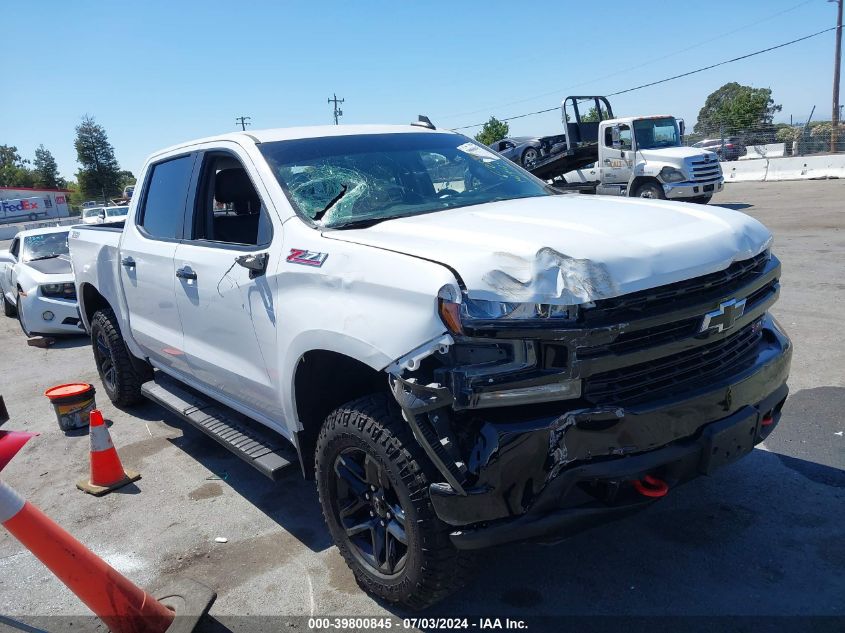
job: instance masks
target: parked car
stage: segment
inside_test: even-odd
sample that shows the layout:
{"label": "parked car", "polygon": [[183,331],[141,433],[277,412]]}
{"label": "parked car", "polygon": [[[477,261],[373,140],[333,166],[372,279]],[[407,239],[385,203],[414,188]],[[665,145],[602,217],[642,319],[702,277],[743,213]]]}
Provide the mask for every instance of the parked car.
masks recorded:
{"label": "parked car", "polygon": [[737,160],[746,153],[746,148],[739,137],[726,137],[724,140],[720,139],[705,139],[692,145],[695,148],[705,149],[716,153],[721,161],[733,161]]}
{"label": "parked car", "polygon": [[506,138],[493,143],[488,146],[514,162],[528,169],[532,169],[538,161],[564,150],[565,146],[565,135],[550,137],[520,137]]}
{"label": "parked car", "polygon": [[0,287],[5,317],[18,317],[22,329],[27,336],[38,334],[78,334],[83,332],[79,315],[73,273],[68,255],[68,227],[50,227],[19,232],[13,239],[9,250],[0,251]]}
{"label": "parked car", "polygon": [[129,206],[102,206],[82,209],[82,224],[99,224],[111,222],[118,222],[125,218],[128,211]]}
{"label": "parked car", "polygon": [[[521,168],[461,134],[412,126],[327,126],[232,133],[182,144],[153,154],[143,167],[124,227],[76,226],[71,230],[70,247],[83,321],[91,333],[93,357],[108,398],[122,408],[148,398],[160,403],[269,477],[298,461],[306,477],[314,477],[328,530],[362,587],[385,600],[420,609],[444,597],[464,582],[474,550],[527,539],[555,539],[648,506],[690,480],[749,454],[777,426],[786,395],[792,344],[768,311],[779,295],[780,263],[770,250],[772,236],[760,222],[738,211],[661,200],[562,195]],[[680,502],[662,513],[663,521],[689,522]]]}
{"label": "parked car", "polygon": [[125,220],[127,214],[129,209],[128,205],[122,205],[120,206],[111,206],[105,208],[105,218],[104,222],[108,223],[117,222]]}

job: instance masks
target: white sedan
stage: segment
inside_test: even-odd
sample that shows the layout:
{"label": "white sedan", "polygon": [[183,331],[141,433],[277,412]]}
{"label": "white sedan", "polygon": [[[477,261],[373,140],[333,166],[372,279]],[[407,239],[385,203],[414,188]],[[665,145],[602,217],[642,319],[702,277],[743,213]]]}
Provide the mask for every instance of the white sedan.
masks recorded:
{"label": "white sedan", "polygon": [[74,276],[69,259],[68,227],[50,227],[19,232],[14,238],[8,251],[0,251],[0,291],[5,315],[11,317],[18,316],[22,329],[27,336],[38,334],[64,334],[83,333],[74,284]]}
{"label": "white sedan", "polygon": [[126,206],[117,206],[101,207],[92,207],[83,209],[82,216],[82,224],[98,224],[124,221],[130,207]]}

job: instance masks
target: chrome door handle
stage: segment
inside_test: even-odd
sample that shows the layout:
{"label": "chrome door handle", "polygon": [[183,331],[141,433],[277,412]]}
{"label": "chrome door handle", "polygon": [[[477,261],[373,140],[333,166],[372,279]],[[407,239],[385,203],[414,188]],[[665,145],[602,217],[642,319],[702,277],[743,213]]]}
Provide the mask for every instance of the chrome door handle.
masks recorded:
{"label": "chrome door handle", "polygon": [[134,268],[136,264],[135,260],[132,257],[128,257],[128,256],[121,259],[121,265],[128,268]]}
{"label": "chrome door handle", "polygon": [[176,277],[181,279],[190,280],[197,280],[197,274],[191,268],[187,266],[176,270]]}

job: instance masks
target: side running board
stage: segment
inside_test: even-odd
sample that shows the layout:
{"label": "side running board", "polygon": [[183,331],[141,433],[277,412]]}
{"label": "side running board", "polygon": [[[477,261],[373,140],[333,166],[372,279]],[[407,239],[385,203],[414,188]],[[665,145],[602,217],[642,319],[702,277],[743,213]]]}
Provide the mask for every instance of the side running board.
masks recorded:
{"label": "side running board", "polygon": [[245,416],[203,395],[171,378],[160,371],[155,371],[154,379],[143,384],[141,390],[144,396],[173,412],[181,418],[219,443],[272,480],[277,480],[284,469],[298,461],[295,450],[286,439],[257,423],[249,421]]}

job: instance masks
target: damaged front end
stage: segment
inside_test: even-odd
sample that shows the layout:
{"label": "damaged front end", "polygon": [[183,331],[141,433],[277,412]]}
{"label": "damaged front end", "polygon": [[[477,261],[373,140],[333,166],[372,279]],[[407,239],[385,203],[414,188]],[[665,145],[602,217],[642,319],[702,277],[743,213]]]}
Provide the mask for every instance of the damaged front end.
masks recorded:
{"label": "damaged front end", "polygon": [[[579,307],[460,305],[448,291],[440,298],[441,314],[452,339],[438,341],[389,368],[391,389],[417,439],[444,479],[430,486],[431,501],[440,519],[456,528],[451,538],[458,548],[477,548],[525,538],[556,538],[642,507],[655,498],[638,493],[636,483],[645,477],[658,477],[670,487],[743,457],[775,428],[785,397],[792,345],[767,312],[779,293],[780,263],[766,252],[718,273],[617,298],[597,300]],[[721,316],[742,300],[743,312]],[[495,311],[513,313],[518,318],[494,318]]]}

